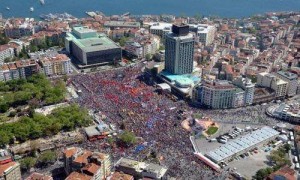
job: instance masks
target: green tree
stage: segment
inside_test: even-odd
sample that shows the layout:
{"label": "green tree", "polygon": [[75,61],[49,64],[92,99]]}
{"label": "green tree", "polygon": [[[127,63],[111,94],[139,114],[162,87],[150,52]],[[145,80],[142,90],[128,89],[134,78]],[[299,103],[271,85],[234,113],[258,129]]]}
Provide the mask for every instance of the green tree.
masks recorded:
{"label": "green tree", "polygon": [[125,130],[119,137],[120,141],[126,145],[129,146],[136,143],[136,138],[133,132],[132,132]]}
{"label": "green tree", "polygon": [[160,52],[161,50],[165,50],[165,47],[162,45],[161,44],[159,48]]}
{"label": "green tree", "polygon": [[255,177],[256,180],[263,180],[269,175],[267,170],[265,169],[261,169],[257,171]]}
{"label": "green tree", "polygon": [[119,41],[119,43],[121,47],[125,46],[125,44],[128,39],[127,37],[123,36]]}
{"label": "green tree", "polygon": [[7,134],[6,132],[0,131],[0,138],[1,136],[0,141],[0,145],[3,145],[1,146],[9,144],[10,140],[10,138]]}
{"label": "green tree", "polygon": [[9,105],[5,102],[0,102],[0,113],[4,113],[5,112],[9,109]]}
{"label": "green tree", "polygon": [[146,54],[145,58],[146,58],[147,61],[150,61],[152,57],[151,58],[151,54]]}
{"label": "green tree", "polygon": [[11,62],[11,58],[7,57],[8,58],[5,58],[3,62],[6,63]]}
{"label": "green tree", "polygon": [[37,161],[40,166],[48,166],[46,165],[51,164],[55,162],[57,157],[55,152],[53,151],[47,150],[49,151],[46,151],[39,156]]}
{"label": "green tree", "polygon": [[31,157],[25,157],[24,159],[20,160],[20,166],[23,171],[29,171],[30,169],[31,168],[35,166],[36,162],[37,162],[35,158]]}
{"label": "green tree", "polygon": [[2,33],[0,35],[0,45],[3,45],[8,43],[9,42],[9,38],[4,35],[6,34]]}
{"label": "green tree", "polygon": [[38,47],[32,44],[31,43],[29,50],[30,48],[30,52],[34,52],[38,51]]}

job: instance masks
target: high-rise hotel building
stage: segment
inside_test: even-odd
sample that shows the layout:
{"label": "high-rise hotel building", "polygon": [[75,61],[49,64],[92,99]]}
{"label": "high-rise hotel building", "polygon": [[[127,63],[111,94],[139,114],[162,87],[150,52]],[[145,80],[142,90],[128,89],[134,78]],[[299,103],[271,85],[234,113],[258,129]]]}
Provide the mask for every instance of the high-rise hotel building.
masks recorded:
{"label": "high-rise hotel building", "polygon": [[173,74],[187,74],[192,73],[193,69],[194,49],[194,39],[193,35],[189,32],[189,26],[184,24],[179,24],[181,25],[173,25],[172,28],[172,32],[166,35],[165,48],[165,70]]}

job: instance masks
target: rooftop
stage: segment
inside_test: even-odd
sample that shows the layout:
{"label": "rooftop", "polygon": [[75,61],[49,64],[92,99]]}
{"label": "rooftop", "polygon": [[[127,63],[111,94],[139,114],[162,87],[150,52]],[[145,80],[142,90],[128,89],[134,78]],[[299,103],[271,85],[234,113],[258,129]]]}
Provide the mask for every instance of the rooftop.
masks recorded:
{"label": "rooftop", "polygon": [[97,172],[100,168],[100,166],[94,163],[90,163],[88,164],[84,167],[81,169],[84,171],[86,171],[90,173],[91,174],[95,174],[93,175],[97,174]]}
{"label": "rooftop", "polygon": [[80,173],[76,172],[72,172],[66,179],[67,180],[91,180],[92,178],[92,177],[85,174]]}
{"label": "rooftop", "polygon": [[253,147],[266,140],[275,136],[279,135],[279,132],[267,126],[266,126],[262,128],[245,135],[239,138],[233,140],[224,145],[223,145],[216,149],[206,154],[206,156],[216,162],[219,162],[232,156],[235,154],[240,152],[251,147]]}
{"label": "rooftop", "polygon": [[174,82],[178,81],[177,82],[186,84],[186,83],[190,84],[195,83],[195,84],[201,81],[200,77],[195,76],[191,74],[177,75],[172,74],[166,71],[162,71],[160,74],[165,77],[169,79],[169,80]]}
{"label": "rooftop", "polygon": [[11,162],[1,165],[0,166],[0,177],[4,175],[5,172],[18,165],[18,163],[16,162]]}
{"label": "rooftop", "polygon": [[144,168],[144,171],[151,172],[157,175],[157,179],[159,179],[163,177],[167,171],[168,169],[162,166],[156,164],[150,163]]}
{"label": "rooftop", "polygon": [[46,64],[54,62],[69,61],[70,59],[69,57],[64,54],[57,54],[56,56],[50,57],[44,57],[40,59],[41,62]]}
{"label": "rooftop", "polygon": [[97,126],[96,125],[92,126],[91,126],[84,128],[84,130],[88,137],[99,136],[99,135],[108,134],[110,131],[109,126],[103,123],[104,124],[101,124]]}
{"label": "rooftop", "polygon": [[0,45],[0,51],[4,51],[10,48],[10,46],[8,45]]}
{"label": "rooftop", "polygon": [[110,178],[108,179],[111,180],[132,180],[135,178],[133,176],[120,172],[114,172]]}
{"label": "rooftop", "polygon": [[85,52],[91,52],[104,50],[116,48],[120,48],[119,46],[105,35],[103,34],[97,34],[97,32],[95,36],[87,36],[84,38],[80,38],[74,33],[67,33],[67,39],[71,41],[72,41]]}
{"label": "rooftop", "polygon": [[83,153],[83,154],[80,155],[75,158],[73,162],[79,163],[82,164],[87,164],[88,162],[88,157],[92,155],[92,152],[90,151],[85,150]]}
{"label": "rooftop", "polygon": [[293,80],[298,78],[298,75],[290,72],[278,71],[280,72],[277,72],[279,75],[284,77],[290,80]]}
{"label": "rooftop", "polygon": [[117,167],[120,166],[130,168],[136,169],[134,170],[139,171],[141,170],[141,168],[145,166],[145,163],[141,162],[126,158],[123,158],[119,159],[115,166]]}
{"label": "rooftop", "polygon": [[66,157],[66,158],[70,158],[70,157],[75,155],[75,153],[76,155],[79,150],[77,147],[73,147],[66,149],[64,152],[64,153]]}
{"label": "rooftop", "polygon": [[50,176],[42,174],[35,172],[33,173],[28,177],[24,180],[52,180],[54,179]]}
{"label": "rooftop", "polygon": [[140,23],[138,22],[134,22],[118,21],[106,21],[104,24],[104,26],[117,27],[129,27],[127,26],[136,27],[140,27]]}

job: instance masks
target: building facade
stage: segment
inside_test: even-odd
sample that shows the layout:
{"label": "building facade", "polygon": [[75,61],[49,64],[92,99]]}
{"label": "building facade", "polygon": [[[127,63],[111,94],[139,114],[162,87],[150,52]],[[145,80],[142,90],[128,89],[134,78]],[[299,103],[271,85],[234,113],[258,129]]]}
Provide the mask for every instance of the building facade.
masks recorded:
{"label": "building facade", "polygon": [[297,94],[298,82],[298,75],[290,72],[289,72],[280,71],[276,73],[277,76],[283,80],[287,82],[288,82],[287,92],[287,96],[295,96]]}
{"label": "building facade", "polygon": [[288,84],[289,83],[279,78],[274,75],[269,73],[263,72],[264,73],[259,73],[257,76],[257,85],[261,87],[266,87],[271,89],[275,91],[275,96],[278,98],[286,96],[287,92]]}
{"label": "building facade", "polygon": [[216,30],[215,26],[204,24],[192,24],[194,25],[190,25],[190,31],[195,33],[196,35],[196,41],[200,42],[205,46],[210,45],[213,41],[215,36]]}
{"label": "building facade", "polygon": [[244,96],[244,105],[251,105],[253,103],[255,88],[255,84],[251,82],[251,80],[247,78],[237,77],[239,78],[236,78],[233,82],[234,85],[238,86],[238,87],[243,89],[245,91]]}
{"label": "building facade", "polygon": [[17,162],[11,162],[4,164],[0,165],[0,179],[3,180],[20,180],[22,179],[21,176],[20,164]]}
{"label": "building facade", "polygon": [[166,35],[165,49],[165,70],[173,74],[188,74],[192,73],[193,69],[194,51],[194,39],[193,35],[189,32],[189,26],[187,25],[173,25],[172,28],[172,33],[170,33]]}
{"label": "building facade", "polygon": [[105,35],[103,34],[99,34],[94,30],[90,29],[86,27],[73,27],[72,33],[67,33],[67,36],[65,40],[65,46],[67,51],[71,56],[75,57],[82,66],[97,65],[101,65],[105,64],[114,63],[120,61],[122,57],[122,52],[121,47],[114,42]]}
{"label": "building facade", "polygon": [[231,84],[227,81],[209,81],[211,82],[206,81],[208,82],[203,82],[203,83],[194,87],[193,92],[192,98],[194,103],[203,106],[214,109],[222,109],[231,108],[239,106],[243,105],[244,98],[243,100],[244,95],[242,91],[238,90],[237,89],[233,84]]}
{"label": "building facade", "polygon": [[71,147],[66,149],[63,154],[64,156],[64,167],[65,173],[70,176],[68,176],[67,179],[71,179],[76,176],[86,176],[92,178],[90,179],[100,180],[104,179],[110,175],[112,166],[110,156],[107,154],[102,153],[98,152],[93,152],[79,148],[75,147]]}
{"label": "building facade", "polygon": [[4,61],[6,58],[10,58],[14,57],[14,49],[12,48],[8,45],[0,45],[0,65],[4,63]]}
{"label": "building facade", "polygon": [[63,75],[71,73],[71,63],[70,58],[63,54],[58,54],[58,55],[51,57],[45,57],[41,59],[40,58],[41,69],[43,73],[47,76],[58,75]]}

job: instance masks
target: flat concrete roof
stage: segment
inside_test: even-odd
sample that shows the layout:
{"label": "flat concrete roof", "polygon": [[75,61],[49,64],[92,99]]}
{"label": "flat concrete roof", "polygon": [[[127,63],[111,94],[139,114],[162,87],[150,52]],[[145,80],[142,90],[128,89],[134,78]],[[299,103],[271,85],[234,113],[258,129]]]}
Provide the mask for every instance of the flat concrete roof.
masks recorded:
{"label": "flat concrete roof", "polygon": [[130,27],[128,26],[135,27],[140,27],[140,23],[138,22],[134,22],[118,21],[106,21],[104,24],[104,26],[115,27]]}
{"label": "flat concrete roof", "polygon": [[92,52],[104,50],[118,48],[120,48],[116,43],[103,34],[97,34],[97,36],[88,38],[80,39],[75,35],[72,33],[68,33],[67,36],[69,38],[67,39],[72,41],[85,52]]}
{"label": "flat concrete roof", "polygon": [[205,156],[206,156],[216,162],[219,162],[225,159],[229,158],[235,154],[245,150],[251,147],[255,146],[268,139],[279,135],[280,133],[277,131],[271,128],[271,127],[266,126],[262,128],[245,135],[239,138],[233,140],[206,154]]}
{"label": "flat concrete roof", "polygon": [[293,80],[298,78],[298,75],[290,72],[279,71],[278,73],[277,71],[278,74],[290,80]]}

